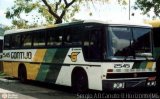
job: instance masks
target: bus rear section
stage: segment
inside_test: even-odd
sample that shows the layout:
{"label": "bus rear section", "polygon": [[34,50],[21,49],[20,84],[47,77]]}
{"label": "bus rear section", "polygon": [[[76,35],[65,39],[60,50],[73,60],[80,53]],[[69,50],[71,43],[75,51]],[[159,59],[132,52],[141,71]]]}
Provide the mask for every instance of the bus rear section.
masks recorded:
{"label": "bus rear section", "polygon": [[101,90],[114,90],[132,88],[147,87],[151,87],[156,85],[155,79],[155,67],[155,62],[152,56],[153,48],[152,50],[151,30],[151,26],[143,24],[119,23],[106,22],[94,21],[82,21],[80,22],[58,25],[55,27],[32,29],[20,31],[12,31],[5,34],[3,57],[4,72],[5,72],[12,76],[19,78],[23,83],[26,79],[52,83],[60,85],[68,86],[72,86],[76,91],[84,91],[88,89]]}

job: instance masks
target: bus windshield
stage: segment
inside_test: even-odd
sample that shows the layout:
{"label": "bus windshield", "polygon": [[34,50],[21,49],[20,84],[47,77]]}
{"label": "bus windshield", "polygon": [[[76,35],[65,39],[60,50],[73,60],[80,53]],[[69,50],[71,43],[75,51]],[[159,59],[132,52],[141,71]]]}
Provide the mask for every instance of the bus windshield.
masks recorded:
{"label": "bus windshield", "polygon": [[109,55],[111,57],[119,57],[134,56],[141,56],[139,55],[143,56],[145,52],[146,55],[147,54],[151,53],[151,46],[150,35],[151,29],[149,28],[134,27],[130,28],[132,27],[114,26],[110,26],[108,27],[109,47],[108,45]]}

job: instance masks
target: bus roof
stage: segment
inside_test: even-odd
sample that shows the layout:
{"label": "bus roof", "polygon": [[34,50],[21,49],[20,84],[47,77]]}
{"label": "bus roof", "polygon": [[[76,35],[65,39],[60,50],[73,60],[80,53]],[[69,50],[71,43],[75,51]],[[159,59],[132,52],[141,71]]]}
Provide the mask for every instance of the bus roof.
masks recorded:
{"label": "bus roof", "polygon": [[36,30],[40,30],[47,29],[51,28],[64,26],[75,25],[77,24],[78,26],[78,24],[91,23],[105,24],[110,25],[125,25],[129,26],[144,27],[150,27],[152,26],[147,24],[141,23],[137,23],[130,21],[120,22],[114,21],[116,22],[110,21],[105,21],[91,20],[86,20],[84,21],[77,21],[68,23],[56,24],[51,26],[47,26],[35,28],[27,29],[23,29],[13,30],[9,30],[5,31],[4,35],[18,33],[23,32],[27,32]]}
{"label": "bus roof", "polygon": [[148,20],[150,21],[146,21],[144,22],[153,26],[151,27],[156,27],[154,28],[159,27],[160,27],[160,20]]}

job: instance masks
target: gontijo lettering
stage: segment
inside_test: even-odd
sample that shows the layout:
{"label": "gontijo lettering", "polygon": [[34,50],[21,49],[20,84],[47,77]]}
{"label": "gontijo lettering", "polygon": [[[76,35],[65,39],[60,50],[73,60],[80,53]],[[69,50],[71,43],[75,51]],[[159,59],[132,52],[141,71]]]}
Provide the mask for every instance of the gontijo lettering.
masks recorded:
{"label": "gontijo lettering", "polygon": [[11,59],[32,59],[32,53],[30,52],[11,52]]}
{"label": "gontijo lettering", "polygon": [[6,52],[8,53],[3,53],[3,57],[14,59],[32,59],[32,52]]}

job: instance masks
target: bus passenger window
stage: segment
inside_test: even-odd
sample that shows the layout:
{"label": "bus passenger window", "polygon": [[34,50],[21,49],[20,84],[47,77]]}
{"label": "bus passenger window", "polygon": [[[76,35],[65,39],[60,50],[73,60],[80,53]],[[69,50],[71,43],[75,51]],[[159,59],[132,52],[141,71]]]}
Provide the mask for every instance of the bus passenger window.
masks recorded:
{"label": "bus passenger window", "polygon": [[32,38],[31,34],[24,34],[26,35],[22,35],[22,47],[31,47],[32,43]]}
{"label": "bus passenger window", "polygon": [[11,36],[7,35],[9,36],[5,36],[4,39],[4,48],[6,49],[10,48],[10,40]]}
{"label": "bus passenger window", "polygon": [[71,33],[70,32],[72,31],[65,31],[63,35],[63,39],[64,45],[68,46],[71,45],[72,45],[71,38]]}
{"label": "bus passenger window", "polygon": [[78,46],[82,45],[82,38],[81,34],[83,34],[81,32],[83,31],[79,29],[82,29],[79,27],[76,27],[67,29],[66,30],[63,35],[64,38],[63,39],[64,44],[67,46]]}
{"label": "bus passenger window", "polygon": [[63,34],[61,30],[56,30],[55,33],[55,41],[54,42],[56,46],[61,46],[62,44],[62,38],[63,40],[62,35]]}
{"label": "bus passenger window", "polygon": [[16,35],[15,37],[15,41],[16,45],[15,43],[16,46],[14,47],[18,48],[21,47],[21,35]]}
{"label": "bus passenger window", "polygon": [[48,30],[47,33],[47,46],[52,46],[56,44],[53,42],[55,42],[55,38],[54,31],[52,30]]}
{"label": "bus passenger window", "polygon": [[20,35],[12,35],[11,38],[11,48],[19,48],[21,45],[21,39]]}
{"label": "bus passenger window", "polygon": [[102,33],[102,30],[99,28],[95,29],[94,27],[94,29],[92,28],[91,30],[85,31],[88,33],[85,34],[84,41],[84,48],[83,46],[84,55],[85,59],[90,60],[100,60],[102,57],[102,45],[101,47],[102,41],[101,37]]}
{"label": "bus passenger window", "polygon": [[101,52],[101,44],[100,40],[101,40],[99,36],[100,36],[101,33],[98,33],[101,31],[95,31],[91,34],[90,41],[90,47],[91,55],[90,56],[94,59],[100,59],[101,57],[100,50]]}
{"label": "bus passenger window", "polygon": [[33,46],[36,47],[44,47],[45,45],[45,31],[36,31],[34,34],[34,38],[33,43],[34,41]]}
{"label": "bus passenger window", "polygon": [[81,27],[77,27],[77,28],[72,29],[70,35],[70,42],[72,42],[72,45],[78,45],[76,46],[82,45],[82,35],[83,29]]}
{"label": "bus passenger window", "polygon": [[59,30],[50,30],[48,31],[47,32],[47,46],[61,46],[62,44],[62,32]]}

